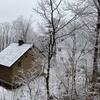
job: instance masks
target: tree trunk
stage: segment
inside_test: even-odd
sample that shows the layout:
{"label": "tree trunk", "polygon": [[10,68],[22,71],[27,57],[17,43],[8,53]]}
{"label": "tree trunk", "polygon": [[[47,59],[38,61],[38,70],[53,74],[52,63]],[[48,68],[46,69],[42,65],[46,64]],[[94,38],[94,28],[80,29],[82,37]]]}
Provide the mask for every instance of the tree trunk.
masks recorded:
{"label": "tree trunk", "polygon": [[49,100],[50,96],[50,92],[49,89],[50,91],[49,86],[49,82],[50,72],[51,64],[52,52],[53,51],[52,44],[52,35],[50,35],[49,45],[48,56],[48,61],[47,72],[46,83],[47,95],[47,100]]}
{"label": "tree trunk", "polygon": [[94,53],[93,66],[93,72],[92,79],[92,83],[95,83],[97,81],[98,73],[98,60],[97,62],[98,58],[98,48],[99,38],[100,24],[100,10],[98,10],[98,14],[97,23],[97,30],[95,38],[96,38],[95,42]]}
{"label": "tree trunk", "polygon": [[47,94],[47,100],[49,100],[50,96],[49,89],[49,83],[50,71],[50,58],[48,61],[48,66],[47,73],[46,82]]}
{"label": "tree trunk", "polygon": [[75,60],[76,46],[76,36],[74,32],[73,37],[73,45],[72,58],[72,85],[71,96],[71,100],[73,100],[74,97],[72,96],[77,96],[76,85],[76,67]]}

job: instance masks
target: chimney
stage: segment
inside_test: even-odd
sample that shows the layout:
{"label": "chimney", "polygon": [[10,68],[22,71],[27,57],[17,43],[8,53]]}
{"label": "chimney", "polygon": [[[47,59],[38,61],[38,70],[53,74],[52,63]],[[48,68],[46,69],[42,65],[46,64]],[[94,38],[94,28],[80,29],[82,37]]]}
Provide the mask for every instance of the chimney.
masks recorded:
{"label": "chimney", "polygon": [[20,46],[25,43],[24,42],[23,40],[19,40],[18,43],[19,47]]}

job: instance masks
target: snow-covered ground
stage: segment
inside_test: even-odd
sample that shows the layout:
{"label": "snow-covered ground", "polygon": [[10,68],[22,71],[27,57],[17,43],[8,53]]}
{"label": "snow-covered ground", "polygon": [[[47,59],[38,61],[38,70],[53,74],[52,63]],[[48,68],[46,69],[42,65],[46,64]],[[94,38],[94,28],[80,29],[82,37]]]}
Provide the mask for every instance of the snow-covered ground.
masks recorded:
{"label": "snow-covered ground", "polygon": [[[30,86],[31,90],[31,92],[32,100],[42,100],[46,100],[45,96],[46,97],[45,93],[46,94],[45,90],[45,86],[43,77],[36,79],[35,81],[30,83],[29,85],[29,87],[28,87],[27,83],[25,86],[21,86],[20,88],[11,90],[7,90],[2,87],[0,87],[0,100],[31,100],[30,97],[30,92],[29,88]],[[43,98],[44,99],[41,98],[42,96]]]}

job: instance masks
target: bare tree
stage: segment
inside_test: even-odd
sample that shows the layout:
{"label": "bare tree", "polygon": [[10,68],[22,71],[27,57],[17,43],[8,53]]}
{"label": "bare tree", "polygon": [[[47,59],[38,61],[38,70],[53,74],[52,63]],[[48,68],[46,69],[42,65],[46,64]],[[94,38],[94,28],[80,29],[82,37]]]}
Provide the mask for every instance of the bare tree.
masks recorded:
{"label": "bare tree", "polygon": [[1,45],[0,49],[1,47],[1,51],[2,50],[9,45],[9,41],[10,35],[9,37],[10,33],[11,27],[10,23],[4,22],[6,23],[0,23],[0,34],[1,40],[0,38]]}
{"label": "bare tree", "polygon": [[[28,20],[24,18],[21,16],[20,17],[13,21],[12,24],[12,29],[11,34],[15,34],[13,36],[15,42],[16,42],[20,39],[24,40],[25,42],[29,42],[29,37],[32,36],[33,31],[32,26],[32,22],[31,18]],[[32,40],[32,39],[31,38],[31,40]]]}
{"label": "bare tree", "polygon": [[[48,58],[47,63],[48,61],[47,70],[47,76],[45,77],[46,81],[47,95],[48,100],[49,100],[50,94],[49,90],[50,90],[49,84],[50,72],[52,60],[55,58],[56,52],[56,48],[57,40],[59,39],[67,36],[76,30],[75,28],[74,30],[70,32],[66,31],[64,31],[65,28],[69,28],[67,26],[74,21],[80,17],[80,15],[82,15],[84,11],[87,7],[88,6],[84,7],[81,7],[80,9],[76,7],[76,8],[73,6],[69,5],[67,6],[66,4],[67,7],[62,6],[64,7],[61,6],[65,4],[63,3],[68,4],[66,3],[61,0],[57,1],[58,0],[43,0],[40,2],[38,2],[38,5],[36,9],[34,9],[43,19],[44,23],[43,22],[42,26],[44,25],[44,29],[47,36],[48,34],[49,39],[47,51],[48,53]],[[68,16],[66,16],[68,12],[66,11],[68,11],[74,12],[72,18],[71,16],[68,20],[67,17]],[[80,27],[82,27],[81,25]]]}
{"label": "bare tree", "polygon": [[97,22],[96,27],[95,40],[94,53],[93,65],[93,69],[92,82],[95,83],[96,83],[98,75],[98,52],[99,48],[98,50],[99,41],[100,29],[100,1],[98,0],[93,0],[94,3],[97,10]]}
{"label": "bare tree", "polygon": [[58,29],[59,25],[59,24],[61,20],[61,16],[63,15],[61,15],[59,10],[60,8],[60,6],[62,2],[62,0],[59,0],[58,2],[55,0],[44,0],[39,3],[38,4],[38,8],[36,9],[34,9],[37,13],[41,15],[44,20],[46,25],[45,25],[47,29],[47,33],[49,37],[48,50],[48,56],[47,60],[48,58],[47,63],[48,61],[47,70],[47,76],[45,77],[46,81],[47,95],[47,99],[49,100],[50,98],[50,93],[49,88],[50,90],[49,84],[50,70],[51,66],[51,62],[56,53],[56,34],[59,28]]}

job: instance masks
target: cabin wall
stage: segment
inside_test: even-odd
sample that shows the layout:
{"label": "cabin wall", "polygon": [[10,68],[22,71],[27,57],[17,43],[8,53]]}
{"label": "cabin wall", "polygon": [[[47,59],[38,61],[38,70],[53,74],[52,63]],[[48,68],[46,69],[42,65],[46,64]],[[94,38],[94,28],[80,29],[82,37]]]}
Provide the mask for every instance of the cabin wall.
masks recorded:
{"label": "cabin wall", "polygon": [[12,83],[12,68],[11,67],[7,67],[0,65],[0,80],[3,81],[7,82]]}
{"label": "cabin wall", "polygon": [[31,55],[30,50],[24,54],[12,67],[13,69],[13,81],[17,80],[16,79],[16,77],[18,77],[20,69],[21,70],[26,71],[30,68],[32,67],[32,53]]}
{"label": "cabin wall", "polygon": [[36,48],[33,48],[32,51],[32,67],[35,72],[35,75],[37,75],[41,73],[42,69],[42,63],[43,57],[40,53]]}

